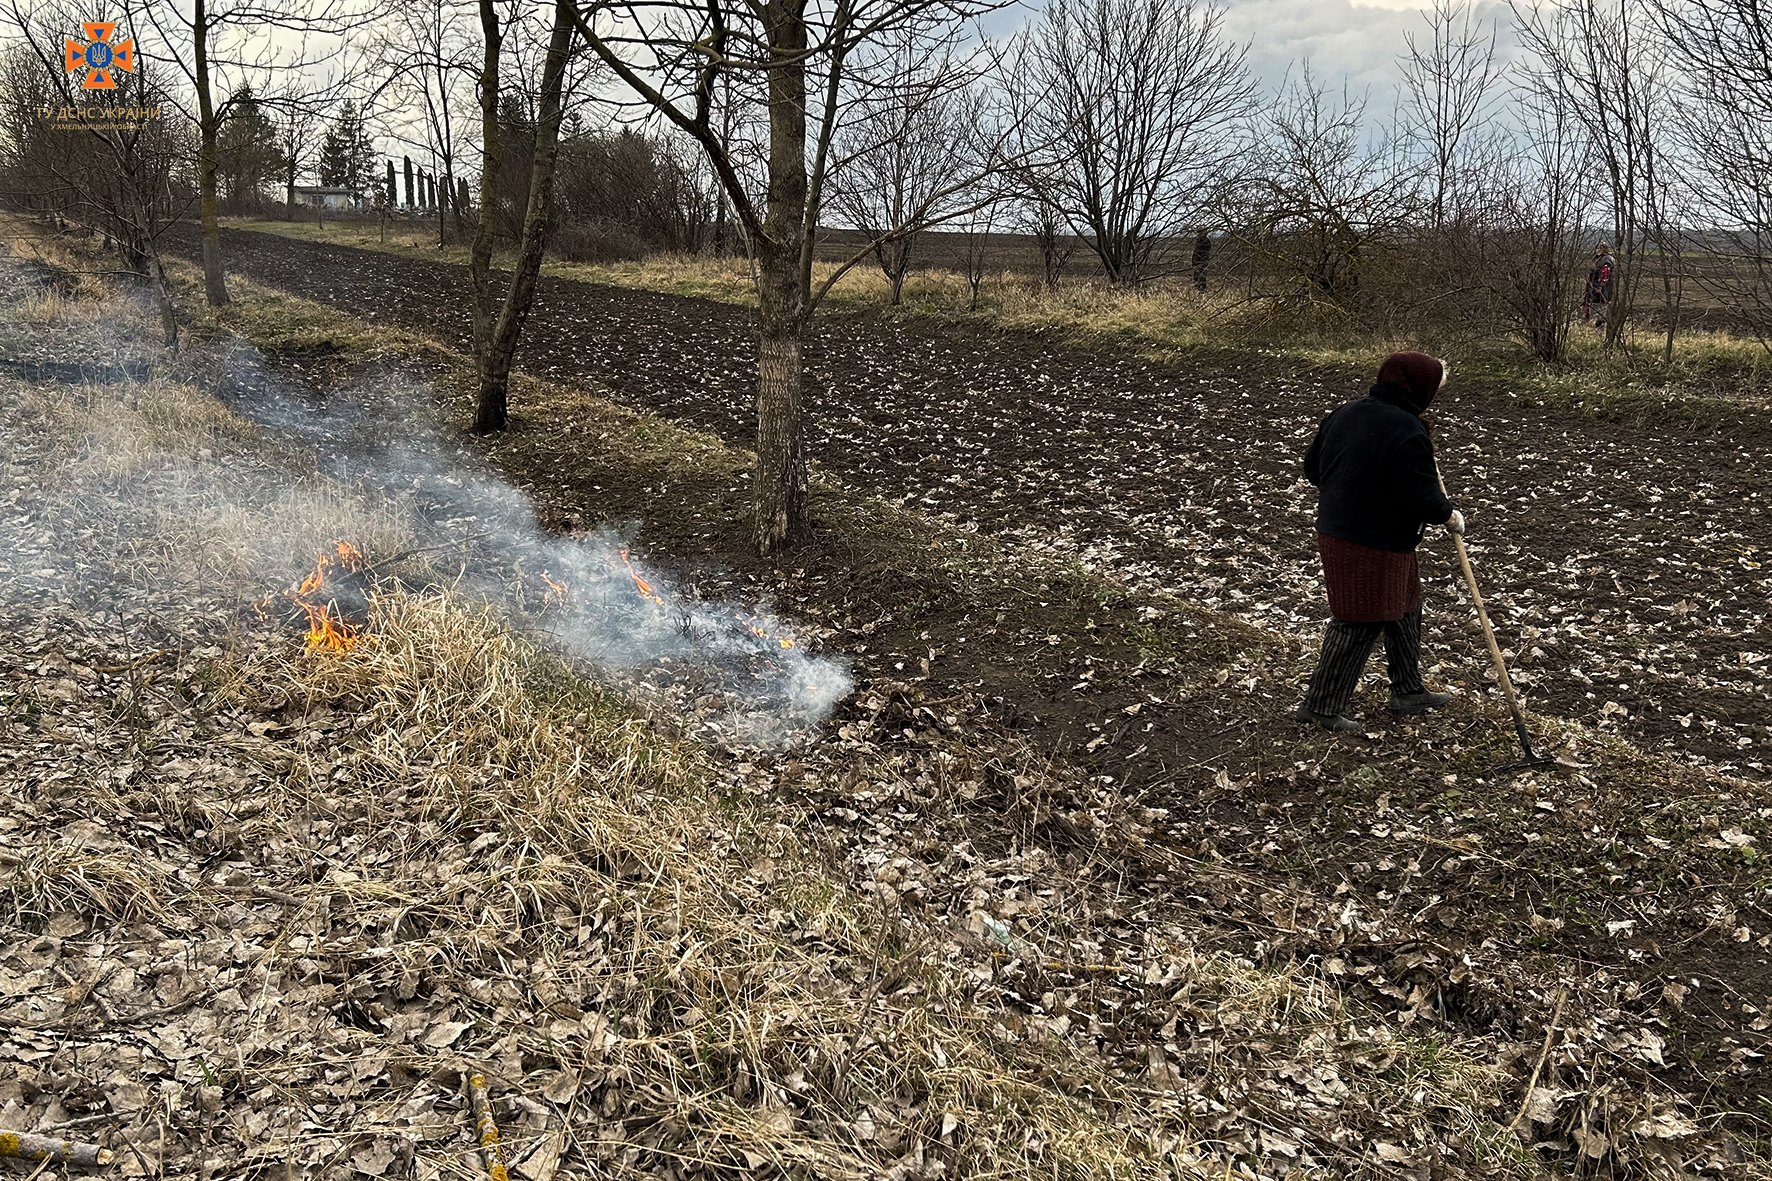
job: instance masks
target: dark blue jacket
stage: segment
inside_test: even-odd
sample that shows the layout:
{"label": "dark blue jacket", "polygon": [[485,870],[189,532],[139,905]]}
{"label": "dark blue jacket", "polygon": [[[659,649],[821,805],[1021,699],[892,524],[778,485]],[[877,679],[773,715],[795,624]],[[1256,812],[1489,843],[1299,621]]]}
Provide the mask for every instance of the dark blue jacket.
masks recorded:
{"label": "dark blue jacket", "polygon": [[1380,383],[1363,399],[1337,408],[1324,419],[1304,457],[1305,476],[1321,490],[1316,525],[1320,533],[1373,548],[1399,552],[1412,552],[1423,538],[1426,524],[1444,524],[1455,507],[1440,490],[1431,437],[1420,415],[1434,398],[1416,399],[1399,385]]}

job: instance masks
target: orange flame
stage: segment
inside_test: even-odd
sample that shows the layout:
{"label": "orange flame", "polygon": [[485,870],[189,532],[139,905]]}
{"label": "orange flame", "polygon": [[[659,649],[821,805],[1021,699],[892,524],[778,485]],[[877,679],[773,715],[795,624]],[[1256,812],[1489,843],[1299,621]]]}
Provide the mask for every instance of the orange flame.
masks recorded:
{"label": "orange flame", "polygon": [[539,576],[548,589],[544,592],[542,604],[544,609],[561,606],[570,601],[571,593],[571,588],[569,584],[555,579],[547,571],[543,571]]}
{"label": "orange flame", "polygon": [[[666,606],[666,600],[658,593],[650,582],[640,574],[631,561],[629,550],[624,546],[618,552],[630,578],[641,597],[660,607]],[[748,629],[752,635],[760,639],[774,642],[783,650],[790,650],[796,647],[795,641],[790,637],[774,635],[753,618],[747,622]],[[544,575],[544,580],[554,585],[552,581]]]}
{"label": "orange flame", "polygon": [[665,606],[665,601],[645,578],[640,575],[631,562],[628,549],[624,547],[619,550],[619,555],[631,579],[640,595],[660,607]]}
{"label": "orange flame", "polygon": [[329,551],[322,550],[316,557],[315,568],[289,593],[289,597],[306,615],[308,626],[305,641],[305,652],[324,650],[336,654],[347,652],[364,637],[361,628],[338,615],[336,602],[323,597],[329,575],[339,571],[353,573],[363,569],[367,562],[359,548],[342,539]]}
{"label": "orange flame", "polygon": [[752,635],[760,639],[775,641],[781,649],[787,650],[795,648],[795,643],[793,639],[783,636],[779,637],[775,636],[759,624],[753,623],[749,628]]}

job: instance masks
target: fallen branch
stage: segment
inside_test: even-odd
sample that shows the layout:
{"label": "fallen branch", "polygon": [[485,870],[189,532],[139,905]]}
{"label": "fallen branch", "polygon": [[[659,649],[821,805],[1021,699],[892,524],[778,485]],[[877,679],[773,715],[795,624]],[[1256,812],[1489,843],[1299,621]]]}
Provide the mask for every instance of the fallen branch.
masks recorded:
{"label": "fallen branch", "polygon": [[0,1158],[9,1158],[46,1163],[61,1163],[86,1166],[103,1166],[111,1164],[115,1158],[113,1151],[96,1144],[67,1140],[31,1133],[0,1131]]}
{"label": "fallen branch", "polygon": [[1529,1111],[1532,1096],[1552,1048],[1555,1035],[1559,1031],[1568,991],[1566,986],[1560,988],[1551,1020],[1546,1030],[1542,1048],[1526,1085],[1525,1096],[1513,1118],[1506,1127],[1512,1133]]}
{"label": "fallen branch", "polygon": [[466,1076],[468,1094],[475,1132],[482,1161],[491,1181],[509,1181],[509,1175],[503,1159],[498,1129],[491,1111],[485,1076],[477,1071]]}
{"label": "fallen branch", "polygon": [[422,554],[448,549],[493,536],[496,530],[488,530],[433,545],[413,548],[395,553],[365,566],[357,572],[361,576],[368,577],[391,565]]}

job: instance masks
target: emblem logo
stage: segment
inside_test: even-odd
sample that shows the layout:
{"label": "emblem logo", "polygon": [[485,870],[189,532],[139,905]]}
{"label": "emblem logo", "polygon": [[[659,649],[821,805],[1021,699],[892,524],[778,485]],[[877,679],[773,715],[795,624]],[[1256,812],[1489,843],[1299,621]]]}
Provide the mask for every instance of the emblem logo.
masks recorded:
{"label": "emblem logo", "polygon": [[65,40],[65,72],[71,74],[86,71],[80,86],[86,90],[117,89],[115,71],[133,72],[135,56],[133,38],[112,42],[117,27],[116,22],[84,22],[82,27],[87,39],[85,43]]}

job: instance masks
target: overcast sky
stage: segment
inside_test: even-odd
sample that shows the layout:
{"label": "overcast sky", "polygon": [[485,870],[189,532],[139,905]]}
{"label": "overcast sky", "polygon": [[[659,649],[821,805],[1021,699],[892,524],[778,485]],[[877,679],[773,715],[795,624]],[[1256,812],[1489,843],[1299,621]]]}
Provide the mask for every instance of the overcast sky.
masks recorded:
{"label": "overcast sky", "polygon": [[[1267,90],[1276,89],[1296,63],[1309,59],[1319,80],[1338,89],[1344,76],[1355,93],[1369,89],[1373,111],[1388,110],[1401,77],[1396,60],[1406,52],[1405,33],[1425,31],[1421,0],[1220,0],[1226,7],[1225,31],[1232,40],[1249,45],[1249,66]],[[1034,18],[1043,6],[1043,0],[1024,0],[1024,4],[1000,13],[991,32],[1008,31]],[[1479,16],[1499,20],[1505,42],[1509,11],[1505,0],[1479,0]]]}

